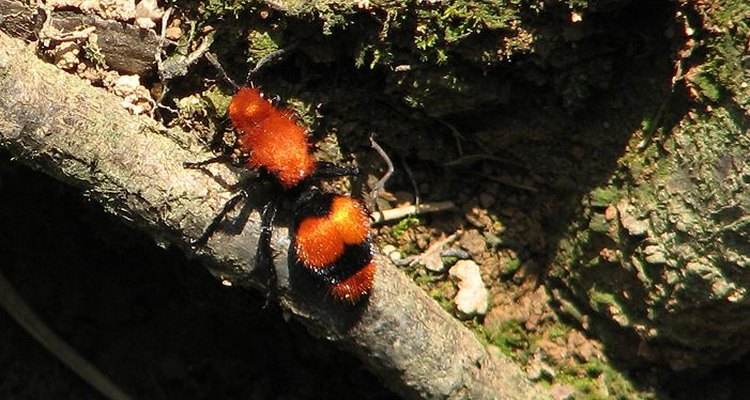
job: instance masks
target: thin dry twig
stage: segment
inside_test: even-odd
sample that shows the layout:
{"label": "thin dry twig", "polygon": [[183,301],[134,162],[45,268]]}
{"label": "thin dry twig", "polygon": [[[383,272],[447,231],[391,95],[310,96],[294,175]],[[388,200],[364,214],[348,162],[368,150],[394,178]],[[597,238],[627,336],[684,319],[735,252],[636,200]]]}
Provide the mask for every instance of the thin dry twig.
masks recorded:
{"label": "thin dry twig", "polygon": [[455,241],[459,233],[457,232],[437,241],[421,254],[407,257],[402,260],[399,264],[413,266],[411,265],[419,264],[424,265],[428,270],[438,272],[444,270],[444,265],[441,258],[442,253],[445,246],[449,245]]}
{"label": "thin dry twig", "polygon": [[423,214],[450,210],[455,208],[455,204],[450,201],[445,201],[441,202],[424,203],[419,205],[409,205],[380,211],[372,215],[375,224],[378,224],[401,219],[410,215],[419,215]]}
{"label": "thin dry twig", "polygon": [[0,304],[17,323],[28,333],[32,336],[59,360],[98,391],[103,396],[111,400],[130,400],[131,398],[105,376],[99,369],[84,358],[73,348],[53,331],[33,310],[21,297],[0,271]]}

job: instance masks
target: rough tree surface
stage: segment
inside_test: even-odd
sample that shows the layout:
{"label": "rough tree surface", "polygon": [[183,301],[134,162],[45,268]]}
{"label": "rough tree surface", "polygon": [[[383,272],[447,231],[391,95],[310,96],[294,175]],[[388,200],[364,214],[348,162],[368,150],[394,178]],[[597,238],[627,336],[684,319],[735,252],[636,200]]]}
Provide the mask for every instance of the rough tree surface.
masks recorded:
{"label": "rough tree surface", "polygon": [[678,53],[674,92],[656,115],[644,121],[644,127],[633,136],[611,179],[585,196],[578,219],[569,227],[552,267],[552,276],[561,279],[570,291],[565,298],[575,300],[593,318],[586,323],[606,339],[623,358],[636,365],[645,361],[665,364],[676,370],[705,368],[738,360],[750,350],[749,322],[750,258],[750,114],[747,61],[747,44],[750,37],[750,4],[740,1],[683,3],[680,9],[685,30],[692,33]]}

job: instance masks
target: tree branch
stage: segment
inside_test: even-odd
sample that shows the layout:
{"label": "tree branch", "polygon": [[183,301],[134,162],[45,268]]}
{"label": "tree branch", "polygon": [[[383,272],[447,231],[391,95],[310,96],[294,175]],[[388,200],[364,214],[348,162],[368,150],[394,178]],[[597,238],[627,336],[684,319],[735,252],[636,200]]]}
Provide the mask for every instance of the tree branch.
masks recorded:
{"label": "tree branch", "polygon": [[[147,117],[129,115],[120,105],[119,99],[37,59],[33,48],[0,32],[0,147],[13,154],[15,159],[83,190],[111,213],[154,236],[157,241],[171,243],[190,252],[187,240],[198,235],[230,195],[214,178],[198,171],[184,169],[181,162],[204,159],[210,156],[196,139],[184,132],[166,129]],[[473,399],[534,399],[548,397],[527,381],[517,366],[500,356],[490,354],[471,332],[453,318],[383,257],[376,257],[378,268],[375,286],[367,304],[353,310],[326,299],[323,292],[297,276],[298,271],[289,268],[286,255],[289,244],[287,229],[279,228],[274,231],[273,245],[279,255],[276,259],[281,305],[284,310],[300,320],[316,335],[326,337],[359,356],[392,388],[406,398]],[[258,231],[258,213],[254,209],[241,233],[216,233],[199,255],[214,275],[233,284],[264,289],[267,271],[257,271],[252,263]],[[210,170],[231,181],[235,177],[225,166],[217,165]],[[263,203],[257,194],[250,193],[250,205]]]}

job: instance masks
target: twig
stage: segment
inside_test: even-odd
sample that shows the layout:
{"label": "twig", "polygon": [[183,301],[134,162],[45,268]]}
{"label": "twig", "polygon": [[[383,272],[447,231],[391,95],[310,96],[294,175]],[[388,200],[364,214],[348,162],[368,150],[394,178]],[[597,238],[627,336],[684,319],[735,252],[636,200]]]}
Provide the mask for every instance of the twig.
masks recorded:
{"label": "twig", "polygon": [[379,155],[384,162],[386,163],[387,167],[387,171],[378,181],[373,187],[370,194],[371,199],[374,203],[376,201],[379,191],[384,189],[385,183],[387,182],[394,172],[394,165],[389,157],[379,144],[375,141],[372,135],[370,138],[371,146]]}
{"label": "twig", "polygon": [[461,144],[461,140],[465,140],[465,139],[458,130],[456,127],[440,118],[436,118],[437,121],[449,129],[454,138],[456,145],[458,156],[459,158],[463,156],[463,149]]}
{"label": "twig", "polygon": [[374,222],[372,223],[382,223],[403,218],[410,215],[417,215],[448,210],[455,208],[455,204],[450,201],[445,201],[441,202],[425,203],[418,205],[410,205],[381,211],[372,215]]}
{"label": "twig", "polygon": [[80,377],[94,388],[103,396],[112,400],[130,400],[131,398],[127,395],[92,364],[84,358],[74,349],[54,332],[31,308],[22,298],[0,271],[0,304],[17,323],[64,364]]}
{"label": "twig", "polygon": [[411,169],[402,156],[400,159],[408,178],[409,178],[414,194],[414,204],[418,207],[420,204],[421,200],[419,192],[419,188],[413,173]]}
{"label": "twig", "polygon": [[421,254],[407,257],[399,262],[400,265],[407,265],[411,266],[417,264],[423,264],[428,270],[436,272],[442,271],[444,269],[444,265],[442,261],[441,256],[444,247],[454,242],[458,236],[458,232],[456,232],[447,237],[437,241]]}

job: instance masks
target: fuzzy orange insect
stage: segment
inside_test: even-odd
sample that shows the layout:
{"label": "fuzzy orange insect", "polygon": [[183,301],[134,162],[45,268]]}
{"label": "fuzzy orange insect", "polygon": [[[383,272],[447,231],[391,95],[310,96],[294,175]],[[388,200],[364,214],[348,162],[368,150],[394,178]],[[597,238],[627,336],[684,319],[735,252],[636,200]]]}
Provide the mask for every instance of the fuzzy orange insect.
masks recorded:
{"label": "fuzzy orange insect", "polygon": [[[295,196],[304,191],[295,204],[294,262],[327,286],[334,299],[355,303],[369,293],[372,287],[376,268],[372,260],[369,215],[363,203],[350,197],[323,193],[316,189],[308,189],[316,179],[353,175],[359,172],[356,168],[348,168],[317,161],[311,150],[306,128],[300,126],[290,111],[277,108],[262,96],[258,89],[242,86],[233,97],[227,111],[234,127],[238,132],[237,149],[246,159],[245,168],[265,170],[276,179],[284,191],[284,197]],[[270,246],[273,221],[279,203],[278,199],[269,201],[262,213],[257,258],[257,262],[268,266],[271,272],[271,287],[275,287],[275,275]],[[244,188],[229,200],[199,238],[193,242],[196,246],[205,244],[227,214],[247,193]],[[185,167],[194,168],[221,161],[221,156],[203,162],[185,163]]]}

